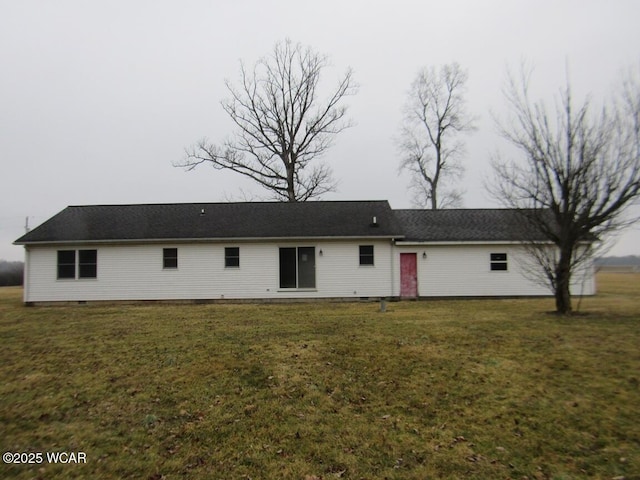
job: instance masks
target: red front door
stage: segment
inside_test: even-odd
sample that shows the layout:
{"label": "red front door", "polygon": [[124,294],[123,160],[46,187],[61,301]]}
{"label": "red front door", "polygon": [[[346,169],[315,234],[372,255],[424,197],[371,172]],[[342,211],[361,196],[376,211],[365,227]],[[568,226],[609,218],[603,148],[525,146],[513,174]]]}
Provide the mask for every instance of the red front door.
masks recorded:
{"label": "red front door", "polygon": [[418,295],[417,280],[417,258],[416,253],[400,253],[400,296],[403,298],[416,298]]}

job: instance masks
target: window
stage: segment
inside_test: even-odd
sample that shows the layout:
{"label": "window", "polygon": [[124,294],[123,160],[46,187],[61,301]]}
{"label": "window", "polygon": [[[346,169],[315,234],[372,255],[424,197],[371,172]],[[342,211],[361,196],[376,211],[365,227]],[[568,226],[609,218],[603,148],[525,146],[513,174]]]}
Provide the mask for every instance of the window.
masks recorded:
{"label": "window", "polygon": [[163,248],[163,269],[176,269],[178,266],[178,248]]}
{"label": "window", "polygon": [[61,250],[57,252],[57,279],[63,279],[90,278],[97,278],[97,250],[93,249],[89,250]]}
{"label": "window", "polygon": [[79,263],[78,274],[79,278],[97,278],[97,250],[79,250]]}
{"label": "window", "polygon": [[60,279],[75,279],[75,250],[62,250],[57,252],[57,278]]}
{"label": "window", "polygon": [[359,265],[374,265],[374,245],[361,245],[359,248]]}
{"label": "window", "polygon": [[297,264],[296,260],[297,252],[297,248],[280,248],[280,288],[297,288]]}
{"label": "window", "polygon": [[490,253],[490,265],[491,271],[507,271],[507,253]]}
{"label": "window", "polygon": [[225,268],[239,267],[240,265],[239,247],[225,247]]}
{"label": "window", "polygon": [[279,249],[280,284],[280,288],[316,288],[315,275],[315,247],[285,247]]}

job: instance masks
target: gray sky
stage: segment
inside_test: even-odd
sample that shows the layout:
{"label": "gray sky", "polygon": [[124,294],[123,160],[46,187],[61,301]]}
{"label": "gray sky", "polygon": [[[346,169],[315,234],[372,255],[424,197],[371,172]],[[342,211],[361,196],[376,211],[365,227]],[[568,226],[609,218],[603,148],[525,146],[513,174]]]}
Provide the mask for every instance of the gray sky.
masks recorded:
{"label": "gray sky", "polygon": [[[406,92],[419,67],[457,61],[470,73],[467,97],[470,111],[479,116],[478,131],[467,139],[464,207],[497,207],[485,194],[481,179],[489,173],[489,155],[505,145],[496,134],[490,111],[503,112],[502,88],[507,65],[517,69],[523,59],[534,65],[534,94],[552,101],[566,81],[567,64],[576,100],[590,92],[594,102],[605,96],[622,69],[640,61],[640,4],[637,0],[437,1],[379,1],[328,0],[317,2],[254,0],[216,1],[194,0],[111,0],[107,1],[63,0],[0,0],[0,259],[22,260],[22,248],[10,244],[24,232],[25,216],[33,228],[68,205],[95,204],[223,201],[240,196],[240,188],[250,195],[263,195],[265,191],[231,173],[219,172],[205,166],[188,173],[171,165],[183,157],[183,149],[205,136],[216,142],[231,133],[232,127],[219,103],[227,94],[223,79],[237,80],[240,58],[250,65],[271,51],[274,43],[287,37],[328,55],[333,66],[324,73],[329,86],[350,66],[361,89],[348,102],[355,126],[341,134],[325,157],[340,182],[339,191],[324,199],[388,199],[394,209],[411,207],[407,176],[398,174],[398,158],[394,141]],[[621,237],[610,254],[640,254],[640,229],[638,225]]]}

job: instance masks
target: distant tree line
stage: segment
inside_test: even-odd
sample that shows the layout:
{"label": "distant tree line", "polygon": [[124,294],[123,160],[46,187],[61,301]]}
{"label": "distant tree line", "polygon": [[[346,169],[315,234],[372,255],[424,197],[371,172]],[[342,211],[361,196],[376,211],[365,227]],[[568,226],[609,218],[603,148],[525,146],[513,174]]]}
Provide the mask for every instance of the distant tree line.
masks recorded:
{"label": "distant tree line", "polygon": [[11,262],[3,260],[0,260],[0,287],[5,286],[14,286],[23,285],[24,271],[24,262],[16,261]]}
{"label": "distant tree line", "polygon": [[640,265],[640,257],[635,255],[619,256],[603,257],[595,258],[594,262],[596,267],[603,266],[635,266]]}

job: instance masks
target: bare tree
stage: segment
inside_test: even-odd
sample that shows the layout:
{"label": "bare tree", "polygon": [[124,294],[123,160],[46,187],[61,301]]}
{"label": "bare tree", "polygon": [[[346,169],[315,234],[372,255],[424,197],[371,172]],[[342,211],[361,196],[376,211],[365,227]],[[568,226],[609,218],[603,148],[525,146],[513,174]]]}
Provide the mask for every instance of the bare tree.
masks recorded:
{"label": "bare tree", "polygon": [[422,207],[429,207],[433,209],[461,206],[462,191],[452,186],[445,190],[445,184],[460,179],[464,171],[461,160],[464,154],[464,144],[460,138],[460,134],[475,130],[474,123],[475,119],[467,111],[464,96],[468,74],[455,62],[436,69],[434,67],[421,69],[411,86],[405,106],[398,142],[398,147],[402,156],[400,168],[409,171],[412,179],[411,187],[414,192],[414,203]]}
{"label": "bare tree", "polygon": [[518,81],[511,75],[504,94],[512,116],[498,125],[502,136],[523,154],[518,160],[505,161],[498,156],[493,163],[495,178],[489,190],[506,206],[517,210],[526,224],[540,233],[544,241],[531,242],[528,249],[532,259],[538,264],[540,273],[554,293],[557,313],[571,314],[571,285],[573,276],[581,268],[589,268],[596,247],[613,233],[635,221],[626,215],[626,210],[640,195],[640,86],[637,76],[629,74],[616,91],[611,104],[597,113],[592,113],[589,99],[576,106],[568,84],[554,110],[549,110],[543,102],[532,102],[529,92],[529,75],[523,73]]}
{"label": "bare tree", "polygon": [[348,70],[325,99],[321,99],[319,88],[321,73],[328,63],[327,57],[287,40],[275,45],[272,55],[257,62],[253,70],[249,72],[241,62],[240,82],[238,86],[225,81],[231,97],[222,101],[222,106],[237,128],[233,136],[221,144],[213,144],[204,139],[188,149],[184,160],[176,165],[191,170],[201,164],[209,164],[215,168],[231,170],[253,180],[271,192],[276,199],[293,202],[310,200],[336,188],[327,164],[311,164],[312,160],[322,155],[331,145],[336,134],[352,125],[345,117],[347,109],[342,103],[345,97],[355,93],[357,88],[352,79],[352,70]]}

